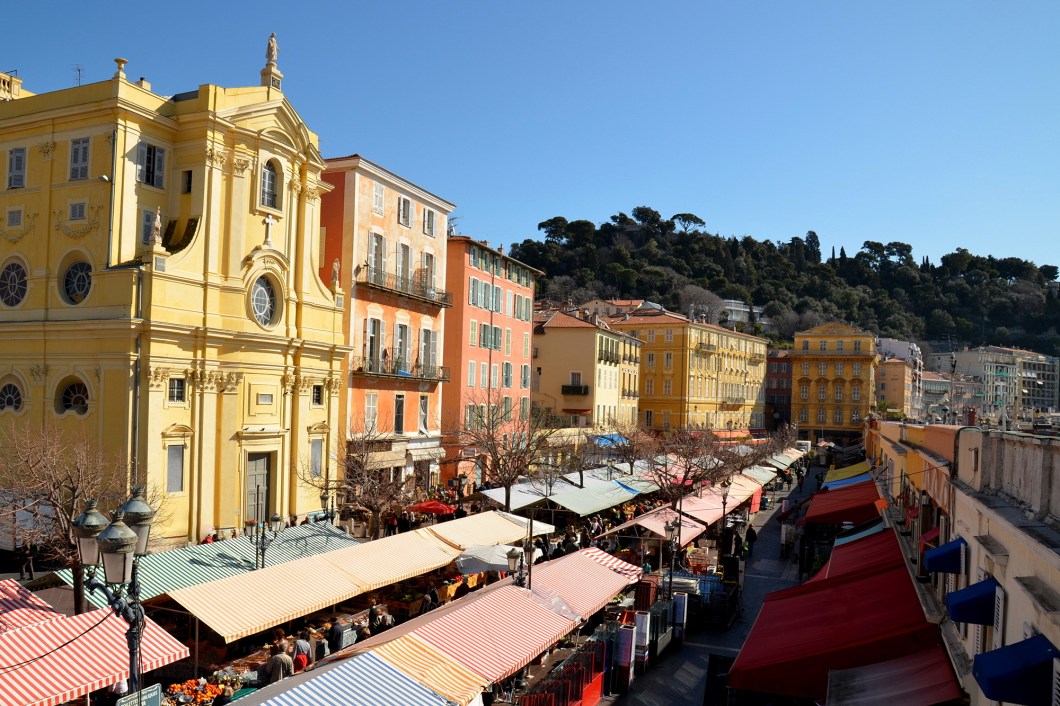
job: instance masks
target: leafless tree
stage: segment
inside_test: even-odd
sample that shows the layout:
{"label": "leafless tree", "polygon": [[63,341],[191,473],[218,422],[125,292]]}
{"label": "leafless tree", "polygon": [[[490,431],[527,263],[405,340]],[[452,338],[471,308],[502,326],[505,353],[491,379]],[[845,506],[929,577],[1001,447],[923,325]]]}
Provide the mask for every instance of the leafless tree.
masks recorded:
{"label": "leafless tree", "polygon": [[306,461],[299,464],[297,474],[300,482],[320,492],[335,493],[337,500],[359,506],[371,514],[371,524],[368,537],[375,538],[382,536],[382,513],[410,503],[415,484],[415,477],[411,475],[405,476],[403,468],[391,467],[381,467],[374,457],[381,452],[388,452],[391,447],[391,434],[373,424],[363,424],[357,429],[352,422],[348,439],[338,439],[335,453],[338,469],[337,478],[329,478],[326,474],[316,473]]}
{"label": "leafless tree", "polygon": [[687,284],[679,291],[679,300],[681,309],[691,320],[712,324],[718,324],[722,314],[725,310],[725,305],[723,299],[711,291],[697,285]]}
{"label": "leafless tree", "polygon": [[[72,523],[83,511],[87,500],[96,499],[102,511],[114,510],[127,499],[130,481],[128,465],[123,458],[109,456],[88,442],[85,434],[69,440],[59,429],[48,426],[17,425],[5,427],[0,433],[0,484],[4,497],[2,522],[12,528],[12,536],[23,551],[48,563],[73,569],[75,612],[85,612],[84,573],[80,566]],[[168,517],[163,498],[156,489],[147,488],[147,500],[157,511],[155,524],[167,524]]]}
{"label": "leafless tree", "polygon": [[542,410],[532,409],[525,415],[504,401],[509,398],[494,390],[471,394],[465,398],[466,412],[463,420],[447,419],[445,435],[465,449],[473,449],[476,456],[483,461],[485,479],[497,484],[505,489],[505,510],[511,510],[511,487],[522,478],[529,477],[533,468],[543,462],[548,453],[550,443],[556,436],[559,430]]}

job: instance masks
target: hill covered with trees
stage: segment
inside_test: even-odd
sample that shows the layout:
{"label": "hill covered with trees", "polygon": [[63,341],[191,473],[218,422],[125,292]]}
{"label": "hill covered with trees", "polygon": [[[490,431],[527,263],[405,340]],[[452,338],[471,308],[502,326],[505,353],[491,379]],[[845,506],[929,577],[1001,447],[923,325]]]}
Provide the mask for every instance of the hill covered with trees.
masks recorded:
{"label": "hill covered with trees", "polygon": [[641,206],[601,224],[558,216],[538,224],[544,240],[527,239],[513,246],[510,255],[546,273],[539,281],[538,296],[554,301],[579,303],[595,297],[647,299],[687,314],[692,303],[711,310],[719,297],[764,306],[779,340],[789,340],[794,332],[828,320],[842,321],[885,336],[928,343],[946,341],[958,346],[986,344],[1014,346],[1060,356],[1060,305],[1054,283],[1060,271],[1056,265],[1039,265],[1022,259],[975,255],[960,247],[934,264],[925,258],[917,262],[908,243],[866,241],[859,252],[823,255],[818,236],[812,231],[786,242],[717,236],[704,230],[704,220],[687,212],[664,219],[656,210]]}

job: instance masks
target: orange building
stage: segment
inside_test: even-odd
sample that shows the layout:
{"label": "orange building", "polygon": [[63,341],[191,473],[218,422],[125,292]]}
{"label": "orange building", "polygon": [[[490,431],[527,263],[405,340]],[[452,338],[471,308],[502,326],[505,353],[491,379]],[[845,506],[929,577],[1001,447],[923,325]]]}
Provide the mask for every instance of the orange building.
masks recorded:
{"label": "orange building", "polygon": [[[535,278],[540,272],[505,255],[502,251],[464,235],[451,235],[447,242],[446,281],[452,290],[453,308],[446,314],[444,356],[451,369],[449,380],[442,390],[443,427],[453,428],[471,423],[477,406],[498,405],[505,419],[526,419],[530,412],[533,301]],[[459,448],[455,439],[449,439],[441,479],[448,482],[461,474],[469,481],[482,482],[482,464],[478,462],[476,449]]]}
{"label": "orange building", "polygon": [[325,235],[324,281],[340,282],[340,289],[351,293],[344,304],[342,324],[346,342],[353,350],[348,362],[349,386],[342,415],[348,441],[365,440],[371,443],[371,464],[378,469],[390,468],[405,477],[415,473],[417,488],[424,489],[437,482],[443,453],[441,445],[441,384],[449,379],[449,367],[442,364],[444,314],[454,301],[446,288],[446,221],[455,206],[358,155],[328,159],[323,179],[335,188],[322,199],[321,221]]}

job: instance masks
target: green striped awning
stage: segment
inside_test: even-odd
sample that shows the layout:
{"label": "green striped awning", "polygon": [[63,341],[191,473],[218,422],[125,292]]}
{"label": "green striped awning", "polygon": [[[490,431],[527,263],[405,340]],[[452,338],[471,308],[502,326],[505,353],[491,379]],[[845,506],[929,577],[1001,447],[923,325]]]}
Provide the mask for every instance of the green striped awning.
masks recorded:
{"label": "green striped awning", "polygon": [[[246,573],[255,568],[255,546],[249,537],[242,536],[212,543],[180,548],[144,556],[140,561],[141,600],[145,601],[172,591]],[[272,566],[359,544],[363,541],[352,538],[344,530],[325,523],[313,523],[288,528],[279,533],[266,550],[266,564]],[[100,607],[107,605],[104,597],[93,592],[86,595],[87,600]],[[73,582],[71,569],[63,569],[54,574],[70,586]]]}

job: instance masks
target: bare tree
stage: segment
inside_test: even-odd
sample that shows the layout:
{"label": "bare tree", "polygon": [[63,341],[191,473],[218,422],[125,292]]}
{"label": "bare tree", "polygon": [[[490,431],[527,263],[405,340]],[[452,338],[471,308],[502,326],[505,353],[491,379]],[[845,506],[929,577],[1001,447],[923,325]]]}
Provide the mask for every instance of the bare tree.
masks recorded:
{"label": "bare tree", "polygon": [[525,415],[506,401],[512,399],[495,390],[470,394],[465,398],[466,412],[463,420],[448,420],[446,434],[465,449],[473,449],[475,455],[482,459],[486,479],[505,488],[505,510],[511,510],[511,487],[522,478],[529,477],[533,468],[544,462],[551,441],[559,430],[543,410],[533,408]]}
{"label": "bare tree", "polygon": [[[128,466],[123,459],[109,457],[89,443],[83,434],[69,441],[60,430],[47,426],[6,426],[0,434],[0,485],[4,490],[4,524],[10,523],[15,542],[28,557],[38,557],[47,563],[73,569],[75,612],[85,612],[84,573],[79,561],[73,523],[84,509],[85,500],[96,499],[101,508],[116,509],[127,497],[129,479]],[[152,504],[156,509],[162,503],[156,498]]]}
{"label": "bare tree", "polygon": [[337,477],[333,479],[326,474],[316,472],[305,460],[299,464],[297,474],[300,482],[322,493],[336,493],[336,499],[359,506],[371,513],[371,525],[368,536],[373,539],[382,536],[382,514],[395,506],[404,506],[411,500],[416,478],[412,475],[405,475],[403,468],[386,466],[382,467],[375,459],[376,454],[389,451],[391,447],[391,434],[371,423],[363,424],[357,430],[352,422],[348,439],[338,439],[335,455],[338,468]]}
{"label": "bare tree", "polygon": [[681,309],[691,320],[711,324],[718,324],[725,309],[724,300],[716,294],[700,286],[689,284],[683,287],[679,293],[679,301]]}

